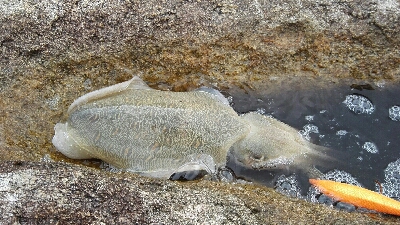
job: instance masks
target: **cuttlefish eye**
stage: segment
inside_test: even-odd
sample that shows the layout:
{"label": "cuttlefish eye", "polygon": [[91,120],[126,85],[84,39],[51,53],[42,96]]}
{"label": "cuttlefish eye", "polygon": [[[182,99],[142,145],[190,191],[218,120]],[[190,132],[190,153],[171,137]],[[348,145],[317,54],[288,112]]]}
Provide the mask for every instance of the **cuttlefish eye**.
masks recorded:
{"label": "cuttlefish eye", "polygon": [[250,158],[255,161],[263,161],[264,159],[264,155],[258,154],[259,153],[254,153],[250,155]]}

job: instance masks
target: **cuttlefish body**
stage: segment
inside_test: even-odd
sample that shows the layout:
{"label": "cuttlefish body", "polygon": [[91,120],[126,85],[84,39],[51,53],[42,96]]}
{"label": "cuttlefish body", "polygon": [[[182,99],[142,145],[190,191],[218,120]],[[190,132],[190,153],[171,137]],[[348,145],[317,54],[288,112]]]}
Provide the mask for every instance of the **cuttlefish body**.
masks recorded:
{"label": "cuttlefish body", "polygon": [[284,168],[290,165],[297,165],[301,167],[309,166],[312,156],[324,157],[317,146],[310,143],[303,139],[295,129],[271,117],[251,112],[240,116],[234,111],[222,94],[211,88],[201,88],[191,92],[179,92],[161,91],[150,88],[139,77],[135,77],[131,80],[89,93],[77,99],[69,108],[64,120],[55,126],[55,134],[52,141],[56,148],[68,157],[76,159],[98,158],[118,168],[153,177],[168,178],[174,173],[186,171],[197,171],[204,170],[212,174],[216,172],[216,168],[225,165],[228,152],[234,156],[238,162],[249,168],[259,169]]}

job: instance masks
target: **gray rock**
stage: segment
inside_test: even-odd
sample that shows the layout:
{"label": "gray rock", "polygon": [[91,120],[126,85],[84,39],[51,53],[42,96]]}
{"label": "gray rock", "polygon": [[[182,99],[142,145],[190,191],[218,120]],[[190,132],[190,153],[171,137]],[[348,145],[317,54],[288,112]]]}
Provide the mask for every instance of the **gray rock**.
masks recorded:
{"label": "gray rock", "polygon": [[[371,218],[362,214],[341,212],[321,205],[312,204],[298,199],[290,199],[281,195],[270,189],[258,186],[220,183],[203,181],[182,183],[162,180],[154,180],[130,174],[107,174],[99,170],[65,163],[37,162],[0,162],[0,220],[0,224],[153,224],[317,224],[379,224],[383,217]],[[387,224],[391,224],[390,219],[385,218]]]}
{"label": "gray rock", "polygon": [[143,71],[145,81],[152,76],[154,81],[171,81],[179,78],[188,81],[197,82],[203,77],[223,81],[244,81],[286,76],[316,76],[348,78],[398,78],[400,73],[399,64],[400,52],[400,5],[397,0],[317,1],[296,1],[290,0],[268,1],[233,0],[215,1],[101,1],[53,1],[27,2],[2,0],[0,5],[0,47],[3,53],[0,57],[2,82],[15,79],[14,75],[19,74],[24,66],[43,67],[57,74],[76,72],[93,67],[109,72],[121,66],[136,71]]}

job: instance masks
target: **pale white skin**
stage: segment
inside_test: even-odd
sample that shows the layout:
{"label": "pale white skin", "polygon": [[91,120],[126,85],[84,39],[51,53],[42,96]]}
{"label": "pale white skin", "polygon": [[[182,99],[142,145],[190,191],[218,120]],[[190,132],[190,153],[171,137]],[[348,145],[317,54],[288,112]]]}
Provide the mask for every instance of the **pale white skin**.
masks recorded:
{"label": "pale white skin", "polygon": [[326,157],[317,150],[322,148],[303,140],[295,129],[273,118],[255,113],[250,113],[239,116],[229,105],[228,101],[216,89],[202,88],[192,92],[172,92],[155,90],[148,87],[139,77],[135,77],[131,80],[89,93],[75,100],[68,109],[66,121],[55,124],[55,134],[52,141],[55,147],[67,157],[78,159],[98,158],[116,167],[148,176],[162,178],[168,178],[174,173],[188,171],[204,170],[212,174],[216,172],[216,167],[223,166],[226,162],[226,157],[229,150],[235,156],[238,162],[250,168],[259,169],[267,168],[280,169],[290,164],[308,167],[311,156]]}

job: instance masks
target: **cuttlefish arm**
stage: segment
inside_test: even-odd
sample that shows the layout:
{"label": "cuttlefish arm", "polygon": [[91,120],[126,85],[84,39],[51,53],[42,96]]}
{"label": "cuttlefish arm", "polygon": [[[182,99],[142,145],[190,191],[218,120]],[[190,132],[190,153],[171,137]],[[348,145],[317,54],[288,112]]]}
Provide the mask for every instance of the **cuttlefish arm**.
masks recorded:
{"label": "cuttlefish arm", "polygon": [[259,170],[263,169],[272,170],[278,170],[294,168],[300,169],[304,171],[309,171],[315,165],[320,165],[334,164],[336,160],[327,154],[330,149],[312,144],[306,140],[299,134],[297,130],[282,122],[274,118],[267,116],[251,112],[241,116],[243,120],[247,122],[251,128],[248,134],[241,140],[234,144],[232,148],[232,153],[237,160],[246,167]]}
{"label": "cuttlefish arm", "polygon": [[400,216],[400,202],[378,193],[364,188],[344,183],[337,182],[329,180],[323,180],[309,179],[309,182],[316,187],[323,193],[339,201],[347,203],[352,204],[358,207],[362,207],[368,209],[383,213]]}

